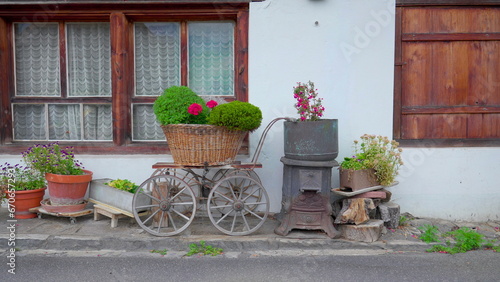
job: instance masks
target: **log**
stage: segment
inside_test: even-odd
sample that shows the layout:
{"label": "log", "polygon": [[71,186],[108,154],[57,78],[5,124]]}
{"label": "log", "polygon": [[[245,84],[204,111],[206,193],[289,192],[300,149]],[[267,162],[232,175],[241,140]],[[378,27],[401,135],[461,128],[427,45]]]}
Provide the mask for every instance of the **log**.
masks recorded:
{"label": "log", "polygon": [[336,224],[340,224],[353,223],[357,225],[364,223],[370,220],[369,214],[371,210],[376,209],[372,199],[364,198],[352,198],[350,199],[344,199],[343,202],[342,208],[335,221]]}
{"label": "log", "polygon": [[384,223],[387,228],[395,229],[399,226],[400,212],[400,206],[397,204],[393,202],[388,202],[384,203],[381,203],[378,207],[378,211],[380,215],[379,217]]}
{"label": "log", "polygon": [[341,236],[346,239],[354,241],[367,242],[369,243],[377,241],[380,237],[382,233],[383,227],[384,224],[382,220],[370,220],[364,224],[356,225],[343,225],[339,226],[340,228]]}

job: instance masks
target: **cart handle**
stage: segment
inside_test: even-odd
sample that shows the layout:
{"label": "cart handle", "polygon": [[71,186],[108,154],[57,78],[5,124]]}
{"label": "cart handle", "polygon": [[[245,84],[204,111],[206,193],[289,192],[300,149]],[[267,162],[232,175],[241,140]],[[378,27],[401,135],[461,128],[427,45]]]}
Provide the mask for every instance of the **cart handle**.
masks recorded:
{"label": "cart handle", "polygon": [[257,162],[263,146],[264,141],[267,135],[271,128],[276,122],[280,120],[284,120],[294,122],[298,121],[296,120],[298,119],[287,117],[280,117],[272,120],[266,127],[263,132],[261,136],[255,152],[251,161],[251,163],[255,166]]}

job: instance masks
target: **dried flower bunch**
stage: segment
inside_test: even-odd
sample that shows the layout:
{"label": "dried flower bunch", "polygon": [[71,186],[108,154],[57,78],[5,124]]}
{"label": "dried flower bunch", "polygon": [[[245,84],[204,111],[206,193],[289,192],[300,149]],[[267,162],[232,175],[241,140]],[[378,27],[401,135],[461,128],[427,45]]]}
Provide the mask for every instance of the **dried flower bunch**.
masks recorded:
{"label": "dried flower bunch", "polygon": [[318,96],[317,89],[315,89],[313,82],[309,81],[308,83],[304,83],[298,82],[296,87],[294,87],[294,98],[298,101],[295,103],[295,107],[297,110],[297,112],[300,116],[300,121],[315,121],[320,119],[323,115],[325,109],[322,105],[322,98],[316,97]]}
{"label": "dried flower bunch", "polygon": [[360,170],[363,169],[374,169],[377,177],[377,181],[382,185],[387,186],[393,183],[398,173],[399,168],[403,163],[401,156],[402,149],[398,147],[399,143],[394,140],[390,140],[386,137],[366,134],[360,137],[361,141],[355,140],[354,143],[354,154],[351,158],[346,157],[340,165],[341,168],[346,169]]}
{"label": "dried flower bunch", "polygon": [[74,158],[73,148],[69,147],[61,148],[57,142],[45,144],[37,144],[29,148],[24,152],[22,154],[24,161],[28,167],[40,172],[42,174],[48,173],[64,175],[80,175],[84,174],[82,164]]}

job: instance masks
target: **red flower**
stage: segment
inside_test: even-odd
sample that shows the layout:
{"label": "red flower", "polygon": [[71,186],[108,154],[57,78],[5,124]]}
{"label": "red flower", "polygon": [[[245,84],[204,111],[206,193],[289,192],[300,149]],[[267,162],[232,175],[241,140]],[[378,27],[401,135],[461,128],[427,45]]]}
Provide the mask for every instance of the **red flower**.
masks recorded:
{"label": "red flower", "polygon": [[203,109],[201,105],[196,103],[191,104],[188,108],[188,113],[195,115],[197,115],[201,113]]}
{"label": "red flower", "polygon": [[213,108],[219,104],[215,101],[213,100],[211,100],[206,103],[207,107],[212,108]]}

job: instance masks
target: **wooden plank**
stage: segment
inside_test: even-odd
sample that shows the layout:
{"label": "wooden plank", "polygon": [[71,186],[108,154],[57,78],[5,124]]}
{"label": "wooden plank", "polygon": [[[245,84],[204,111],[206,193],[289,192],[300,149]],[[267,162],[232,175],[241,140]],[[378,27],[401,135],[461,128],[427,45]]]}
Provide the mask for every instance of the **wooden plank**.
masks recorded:
{"label": "wooden plank", "polygon": [[500,33],[404,33],[402,36],[402,41],[406,42],[410,41],[496,41],[500,40]]}
{"label": "wooden plank", "polygon": [[[196,169],[203,169],[206,167],[204,166],[196,166],[184,165],[175,163],[167,162],[158,162],[151,167],[154,169],[168,168],[177,169],[187,168]],[[234,164],[215,166],[209,166],[208,168],[230,169],[232,168],[237,169],[243,169],[262,168],[262,164],[260,163],[252,164],[254,163],[245,163],[237,164],[239,163],[234,163]]]}
{"label": "wooden plank", "polygon": [[500,106],[459,106],[455,107],[433,106],[417,106],[413,107],[409,106],[403,106],[402,109],[402,115],[423,114],[471,114],[494,113],[500,113]]}
{"label": "wooden plank", "polygon": [[9,31],[9,24],[4,19],[0,18],[0,38],[4,39],[0,41],[0,65],[3,67],[0,67],[0,119],[2,122],[0,125],[0,144],[10,143],[12,139],[12,120],[10,99],[13,87],[11,87],[12,78],[13,76],[9,70],[13,70],[13,66],[10,59],[11,55],[11,49],[9,44],[12,38]]}
{"label": "wooden plank", "polygon": [[235,68],[234,72],[235,94],[236,99],[241,101],[248,102],[248,93],[247,95],[248,87],[248,37],[249,23],[249,13],[248,9],[244,9],[246,10],[239,11],[236,23],[235,32]]}
{"label": "wooden plank", "polygon": [[128,21],[124,14],[120,12],[115,12],[110,15],[111,57],[112,92],[113,108],[112,114],[113,116],[113,127],[114,145],[119,146],[123,145],[131,138],[128,135],[130,131],[130,122],[131,118],[129,114],[131,110],[130,99],[131,96],[128,77],[126,75],[129,70],[129,44],[129,29]]}
{"label": "wooden plank", "polygon": [[445,115],[437,114],[433,115],[404,115],[402,120],[403,132],[403,139],[422,139],[445,138],[467,138],[467,114],[443,114]]}
{"label": "wooden plank", "polygon": [[500,138],[500,112],[495,114],[473,114],[469,115],[468,124],[468,133],[467,131],[468,138]]}
{"label": "wooden plank", "polygon": [[416,6],[426,5],[431,6],[460,5],[495,5],[500,4],[500,0],[396,0],[396,5],[399,6],[413,6],[418,5]]}
{"label": "wooden plank", "polygon": [[402,12],[402,8],[396,8],[395,21],[396,19],[395,44],[395,67],[394,90],[393,117],[393,138],[397,139],[401,137],[401,119],[402,97],[402,80],[403,66],[402,45],[401,36],[402,32],[401,28]]}
{"label": "wooden plank", "polygon": [[487,9],[474,7],[417,7],[413,8],[405,8],[403,20],[403,34],[434,34],[438,33],[442,34],[495,33],[499,31],[500,21],[500,9],[496,7],[492,7]]}
{"label": "wooden plank", "polygon": [[97,200],[90,198],[89,197],[88,201],[93,203],[99,206],[107,209],[107,210],[111,212],[123,214],[129,217],[135,218],[133,214],[129,212],[113,206],[111,206]]}

